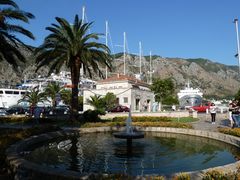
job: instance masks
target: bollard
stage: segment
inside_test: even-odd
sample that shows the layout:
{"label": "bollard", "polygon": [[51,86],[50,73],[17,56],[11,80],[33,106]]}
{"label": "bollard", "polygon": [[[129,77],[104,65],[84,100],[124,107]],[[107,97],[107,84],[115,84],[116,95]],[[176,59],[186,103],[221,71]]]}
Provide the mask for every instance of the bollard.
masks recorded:
{"label": "bollard", "polygon": [[197,118],[198,117],[197,112],[198,111],[193,111],[193,118]]}

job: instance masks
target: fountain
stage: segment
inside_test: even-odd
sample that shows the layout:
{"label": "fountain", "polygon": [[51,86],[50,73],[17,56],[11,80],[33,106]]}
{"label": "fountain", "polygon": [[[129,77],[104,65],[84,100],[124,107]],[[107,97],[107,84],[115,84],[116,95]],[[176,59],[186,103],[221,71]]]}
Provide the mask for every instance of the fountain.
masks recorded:
{"label": "fountain", "polygon": [[128,113],[128,118],[126,120],[126,130],[121,132],[113,133],[114,137],[122,139],[126,139],[127,141],[127,147],[131,147],[132,143],[132,139],[137,139],[144,138],[144,133],[142,132],[137,131],[133,130],[132,124],[131,111],[131,107],[130,105],[129,115]]}
{"label": "fountain", "polygon": [[[219,136],[219,133],[201,131],[203,137],[196,137],[198,131],[173,128],[162,128],[149,129],[149,131],[144,133],[138,131],[132,126],[131,111],[130,111],[126,120],[126,130],[114,133],[105,133],[106,129],[102,128],[101,134],[98,128],[94,129],[82,128],[81,133],[74,131],[61,131],[35,136],[11,146],[7,151],[7,160],[16,174],[15,177],[29,179],[38,178],[39,174],[44,177],[44,175],[48,178],[57,179],[61,177],[66,178],[79,179],[93,176],[98,180],[101,173],[105,177],[105,175],[119,174],[123,173],[133,177],[138,176],[148,176],[163,175],[170,178],[173,175],[180,172],[189,172],[194,179],[201,176],[203,172],[210,168],[222,166],[226,169],[235,169],[239,161],[235,157],[240,157],[239,148],[240,140],[228,135],[223,135]],[[115,138],[127,139],[127,147],[125,141],[115,140]],[[132,144],[132,140],[142,138],[142,139]],[[225,143],[228,138],[229,144]],[[218,142],[215,137],[219,137]]]}

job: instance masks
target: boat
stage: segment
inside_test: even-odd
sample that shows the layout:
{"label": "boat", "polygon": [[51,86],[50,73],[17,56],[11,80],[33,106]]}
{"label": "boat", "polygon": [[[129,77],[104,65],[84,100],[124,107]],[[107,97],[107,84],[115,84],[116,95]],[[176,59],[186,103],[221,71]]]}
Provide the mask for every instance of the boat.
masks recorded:
{"label": "boat", "polygon": [[26,90],[18,89],[4,88],[0,88],[0,108],[9,108],[9,107],[17,104],[18,102],[24,95],[27,91]]}
{"label": "boat", "polygon": [[[24,95],[32,89],[38,88],[40,91],[44,91],[48,84],[53,82],[57,83],[62,87],[66,89],[71,89],[72,87],[70,72],[65,71],[61,71],[58,75],[53,73],[48,77],[42,77],[40,76],[36,78],[32,79],[28,79],[24,78],[24,82],[16,87],[12,88],[0,88],[0,108],[8,108],[14,105],[17,105],[19,100],[23,98]],[[81,78],[79,82],[79,95],[83,95],[83,89],[86,88],[90,88],[95,86],[96,82],[90,79],[85,78]],[[50,100],[43,103],[39,103],[40,106],[50,106],[51,104]],[[22,107],[23,106],[28,106],[28,102],[21,102]]]}
{"label": "boat", "polygon": [[180,90],[181,91],[177,94],[178,96],[178,97],[180,108],[184,108],[184,109],[194,106],[200,106],[202,102],[202,98],[203,94],[200,90],[201,89],[195,88],[190,87],[190,83],[188,82],[184,89]]}

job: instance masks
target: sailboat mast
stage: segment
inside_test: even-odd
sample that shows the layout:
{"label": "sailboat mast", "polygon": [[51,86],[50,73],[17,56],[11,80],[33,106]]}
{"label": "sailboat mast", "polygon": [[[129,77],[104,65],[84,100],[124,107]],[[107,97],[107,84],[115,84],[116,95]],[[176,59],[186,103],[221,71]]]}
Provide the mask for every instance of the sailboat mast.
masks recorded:
{"label": "sailboat mast", "polygon": [[139,64],[140,72],[140,77],[142,73],[141,65],[142,61],[141,63],[142,59],[141,61],[142,55],[142,49],[141,40],[139,43],[139,53],[140,65]]}
{"label": "sailboat mast", "polygon": [[[84,23],[85,19],[85,6],[83,6],[82,9],[82,23]],[[83,75],[83,68],[81,65],[80,70],[80,76],[82,79]]]}
{"label": "sailboat mast", "polygon": [[150,50],[150,84],[152,84],[152,55]]}
{"label": "sailboat mast", "polygon": [[[105,28],[106,28],[105,41],[105,45],[108,46],[108,21],[106,21]],[[105,69],[106,73],[105,77],[107,80],[108,76],[108,68],[107,65]]]}
{"label": "sailboat mast", "polygon": [[124,39],[123,45],[124,57],[124,75],[126,75],[126,32],[123,33]]}
{"label": "sailboat mast", "polygon": [[83,6],[82,9],[82,21],[84,24],[85,16],[85,6]]}
{"label": "sailboat mast", "polygon": [[238,19],[234,19],[235,26],[236,30],[237,38],[237,54],[238,60],[239,70],[239,74],[240,72],[240,53],[239,40],[238,27]]}

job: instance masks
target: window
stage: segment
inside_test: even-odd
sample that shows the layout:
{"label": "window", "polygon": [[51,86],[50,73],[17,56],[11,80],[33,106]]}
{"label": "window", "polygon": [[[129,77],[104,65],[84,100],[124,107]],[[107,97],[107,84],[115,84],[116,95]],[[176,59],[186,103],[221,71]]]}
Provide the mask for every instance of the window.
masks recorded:
{"label": "window", "polygon": [[0,94],[3,94],[3,91],[0,91]]}
{"label": "window", "polygon": [[128,97],[124,97],[124,103],[128,103]]}
{"label": "window", "polygon": [[5,91],[6,94],[13,94],[13,91]]}
{"label": "window", "polygon": [[14,94],[19,94],[19,91],[14,91]]}

